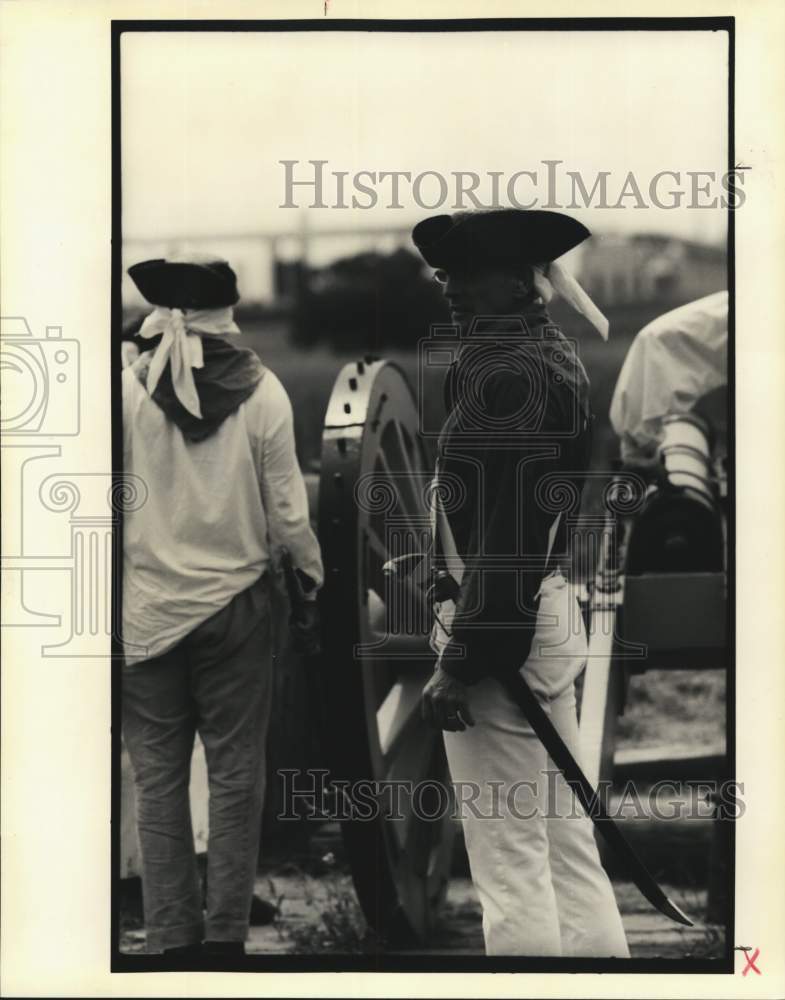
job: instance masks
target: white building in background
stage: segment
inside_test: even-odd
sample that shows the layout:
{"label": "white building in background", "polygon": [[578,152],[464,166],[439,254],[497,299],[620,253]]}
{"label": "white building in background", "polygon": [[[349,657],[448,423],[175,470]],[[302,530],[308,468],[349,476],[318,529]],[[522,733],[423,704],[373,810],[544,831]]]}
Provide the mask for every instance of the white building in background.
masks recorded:
{"label": "white building in background", "polygon": [[724,247],[655,234],[637,234],[629,236],[609,235],[593,238],[582,256],[578,272],[581,283],[592,297],[604,307],[648,302],[657,299],[688,302],[727,287],[727,260]]}

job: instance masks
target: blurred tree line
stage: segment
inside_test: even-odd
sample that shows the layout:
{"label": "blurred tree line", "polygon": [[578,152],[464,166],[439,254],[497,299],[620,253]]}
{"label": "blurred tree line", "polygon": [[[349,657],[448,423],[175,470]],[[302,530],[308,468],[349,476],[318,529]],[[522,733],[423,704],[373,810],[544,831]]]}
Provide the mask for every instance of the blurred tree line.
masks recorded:
{"label": "blurred tree line", "polygon": [[338,260],[327,267],[310,273],[301,284],[295,299],[291,320],[292,343],[300,347],[322,345],[341,350],[364,350],[391,347],[402,348],[415,347],[419,340],[428,336],[430,323],[449,322],[449,314],[440,287],[424,275],[422,263],[415,255],[402,248],[387,255],[371,251]]}

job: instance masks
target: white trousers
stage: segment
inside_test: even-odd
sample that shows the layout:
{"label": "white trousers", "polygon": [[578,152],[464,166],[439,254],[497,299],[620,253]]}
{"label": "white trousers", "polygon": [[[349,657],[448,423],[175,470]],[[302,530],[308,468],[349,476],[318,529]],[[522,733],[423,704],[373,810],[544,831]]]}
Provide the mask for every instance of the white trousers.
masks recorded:
{"label": "white trousers", "polygon": [[[487,679],[470,688],[470,707],[477,725],[462,732],[444,732],[445,749],[460,811],[472,877],[482,905],[486,954],[495,955],[629,957],[629,951],[612,887],[601,864],[592,824],[517,706],[495,680]],[[534,643],[522,672],[573,754],[578,757],[578,733],[574,680],[586,661],[586,638],[577,598],[560,573],[543,581]]]}

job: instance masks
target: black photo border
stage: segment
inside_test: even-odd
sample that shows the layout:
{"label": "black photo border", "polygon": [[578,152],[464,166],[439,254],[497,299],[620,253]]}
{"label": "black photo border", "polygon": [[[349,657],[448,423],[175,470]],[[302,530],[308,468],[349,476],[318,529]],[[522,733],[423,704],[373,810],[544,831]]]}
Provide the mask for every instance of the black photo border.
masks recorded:
{"label": "black photo border", "polygon": [[[111,420],[112,464],[115,495],[122,496],[123,454],[120,342],[122,325],[122,298],[121,40],[124,34],[144,32],[272,33],[277,32],[347,32],[422,33],[511,31],[655,31],[659,32],[712,31],[728,33],[728,79],[727,83],[728,173],[734,171],[735,17],[502,18],[443,19],[205,20],[112,20],[111,25],[111,183],[112,187],[111,298],[112,359],[111,364]],[[735,881],[735,828],[729,820],[729,847],[727,882],[728,915],[724,955],[720,958],[663,958],[599,959],[468,956],[447,953],[427,955],[318,955],[249,955],[221,971],[232,972],[378,972],[459,973],[464,972],[700,974],[734,974]],[[728,586],[728,656],[726,710],[726,778],[733,779],[736,771],[735,613],[736,609],[735,522],[735,232],[733,207],[729,207],[726,251],[729,299],[728,334],[728,448],[729,506],[727,548]],[[113,634],[111,701],[111,879],[110,972],[115,973],[166,971],[161,955],[126,955],[119,950],[119,909],[121,754],[121,644],[119,635]],[[122,597],[122,513],[115,513],[113,548],[112,622],[119,622]]]}

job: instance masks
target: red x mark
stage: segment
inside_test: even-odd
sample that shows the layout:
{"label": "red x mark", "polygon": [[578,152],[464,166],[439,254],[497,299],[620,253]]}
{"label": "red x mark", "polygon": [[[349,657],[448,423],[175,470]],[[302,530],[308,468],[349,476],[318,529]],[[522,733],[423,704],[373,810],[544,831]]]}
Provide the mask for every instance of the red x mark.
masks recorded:
{"label": "red x mark", "polygon": [[747,963],[741,974],[745,977],[751,968],[759,975],[762,974],[755,964],[755,960],[759,957],[760,951],[757,947],[750,958],[748,951],[745,951],[745,956]]}

